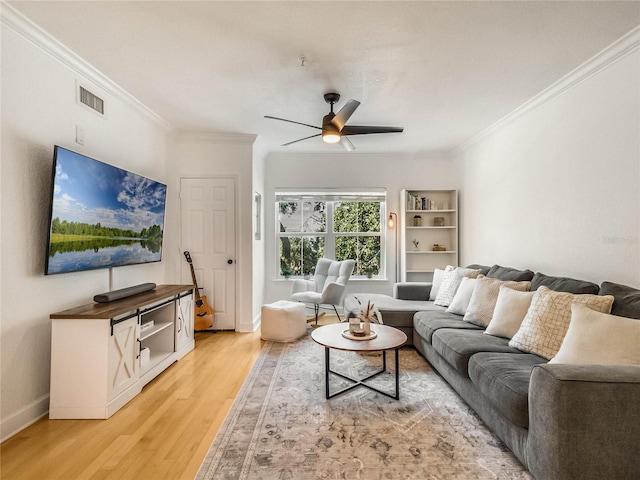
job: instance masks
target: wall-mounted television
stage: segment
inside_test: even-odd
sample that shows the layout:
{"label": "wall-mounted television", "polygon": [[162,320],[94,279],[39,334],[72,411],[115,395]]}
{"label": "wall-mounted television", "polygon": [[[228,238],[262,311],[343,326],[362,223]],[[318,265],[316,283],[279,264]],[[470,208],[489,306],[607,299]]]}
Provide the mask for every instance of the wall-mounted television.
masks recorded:
{"label": "wall-mounted television", "polygon": [[54,152],[48,240],[45,270],[46,275],[161,261],[166,197],[166,185],[142,176],[57,146],[54,146]]}

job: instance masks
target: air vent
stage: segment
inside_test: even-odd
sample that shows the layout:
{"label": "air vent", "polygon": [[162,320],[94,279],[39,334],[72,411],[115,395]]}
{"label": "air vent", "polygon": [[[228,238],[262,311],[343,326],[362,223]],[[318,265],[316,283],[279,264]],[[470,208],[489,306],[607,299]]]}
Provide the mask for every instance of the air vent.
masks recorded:
{"label": "air vent", "polygon": [[90,108],[100,113],[100,114],[104,114],[104,102],[103,100],[84,88],[85,87],[79,86],[80,102],[86,105]]}

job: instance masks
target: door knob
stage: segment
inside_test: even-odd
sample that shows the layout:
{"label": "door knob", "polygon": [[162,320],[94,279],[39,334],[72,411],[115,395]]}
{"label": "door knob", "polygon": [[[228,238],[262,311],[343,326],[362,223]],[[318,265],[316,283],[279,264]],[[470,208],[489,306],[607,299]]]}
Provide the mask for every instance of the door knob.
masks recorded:
{"label": "door knob", "polygon": [[233,264],[233,260],[232,259],[228,259],[227,262],[229,265]]}

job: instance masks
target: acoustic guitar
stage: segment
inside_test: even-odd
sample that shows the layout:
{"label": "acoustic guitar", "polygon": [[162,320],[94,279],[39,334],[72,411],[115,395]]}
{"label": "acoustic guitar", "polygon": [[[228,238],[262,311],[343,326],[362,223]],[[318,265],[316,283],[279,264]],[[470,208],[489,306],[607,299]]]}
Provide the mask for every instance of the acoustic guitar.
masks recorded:
{"label": "acoustic guitar", "polygon": [[202,330],[209,328],[213,325],[214,317],[214,311],[207,301],[206,295],[200,295],[192,260],[189,252],[185,250],[184,254],[188,263],[189,263],[193,284],[195,285],[195,306],[194,329],[195,331]]}

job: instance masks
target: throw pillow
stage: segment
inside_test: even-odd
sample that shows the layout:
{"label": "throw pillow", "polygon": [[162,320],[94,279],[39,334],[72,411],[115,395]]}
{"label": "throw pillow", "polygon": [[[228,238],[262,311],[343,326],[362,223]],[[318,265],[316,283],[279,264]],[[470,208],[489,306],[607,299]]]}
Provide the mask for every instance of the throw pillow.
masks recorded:
{"label": "throw pillow", "polygon": [[518,330],[522,322],[525,317],[535,292],[529,291],[518,291],[501,284],[492,319],[484,332],[487,334],[511,339]]}
{"label": "throw pillow", "polygon": [[429,298],[430,302],[435,300],[440,289],[444,273],[446,271],[454,270],[455,267],[448,265],[445,270],[439,269],[435,269],[434,272]]}
{"label": "throw pillow", "polygon": [[604,313],[610,312],[614,297],[610,295],[603,296],[587,294],[573,294],[565,292],[556,292],[544,286],[540,286],[534,295],[530,306],[520,328],[510,341],[508,345],[523,351],[535,354],[547,359],[553,358],[559,350],[569,325],[571,317],[571,303],[583,304],[594,310]]}
{"label": "throw pillow", "polygon": [[443,277],[441,286],[434,302],[434,304],[447,307],[450,305],[461,282],[463,277],[476,278],[479,274],[479,270],[468,269],[466,268],[458,267],[449,271],[445,271]]}
{"label": "throw pillow", "polygon": [[461,315],[465,314],[469,304],[477,279],[465,277],[464,276],[453,299],[446,311],[450,313]]}
{"label": "throw pillow", "polygon": [[527,291],[530,287],[530,282],[526,281],[519,282],[513,281],[503,281],[498,279],[481,276],[479,277],[472,295],[467,311],[464,316],[463,320],[483,327],[487,327],[491,321],[501,285],[504,285],[515,290],[522,291]]}
{"label": "throw pillow", "polygon": [[640,365],[640,320],[596,312],[584,305],[575,303],[571,305],[572,317],[566,335],[557,354],[548,363],[585,364],[610,365]]}

